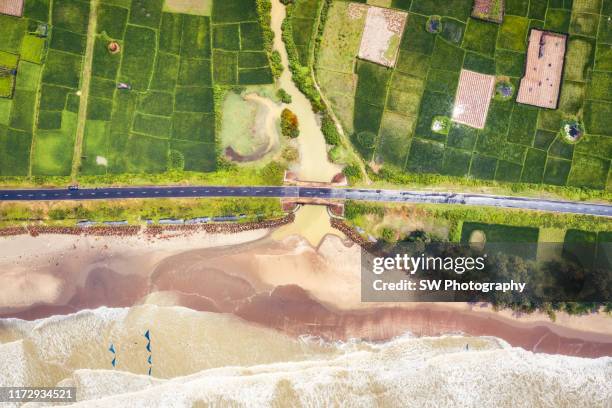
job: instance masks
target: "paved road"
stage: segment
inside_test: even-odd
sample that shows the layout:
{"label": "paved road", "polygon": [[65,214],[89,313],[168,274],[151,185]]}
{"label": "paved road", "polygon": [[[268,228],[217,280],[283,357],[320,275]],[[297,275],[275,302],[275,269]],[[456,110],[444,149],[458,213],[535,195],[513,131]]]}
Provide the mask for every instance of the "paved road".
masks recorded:
{"label": "paved road", "polygon": [[419,191],[358,189],[280,186],[262,187],[174,186],[170,187],[154,186],[150,187],[127,187],[71,190],[59,189],[0,190],[0,201],[55,200],[90,200],[140,198],[150,198],[215,197],[268,197],[291,198],[312,198],[391,202],[446,204],[456,204],[525,209],[604,216],[612,216],[612,205],[516,197],[472,194],[439,193]]}

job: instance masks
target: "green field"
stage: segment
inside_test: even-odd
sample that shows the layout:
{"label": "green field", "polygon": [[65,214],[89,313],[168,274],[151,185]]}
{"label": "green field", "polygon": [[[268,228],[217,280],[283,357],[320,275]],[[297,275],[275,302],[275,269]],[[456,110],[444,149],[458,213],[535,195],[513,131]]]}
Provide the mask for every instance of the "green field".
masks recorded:
{"label": "green field", "polygon": [[462,226],[461,235],[461,243],[470,243],[473,236],[480,234],[479,241],[493,248],[504,251],[509,254],[526,257],[535,260],[537,255],[537,246],[533,245],[522,245],[525,244],[536,244],[539,240],[539,228],[513,226],[494,224],[489,224],[469,222],[464,222]]}
{"label": "green field", "polygon": [[293,40],[296,46],[301,64],[307,66],[309,62],[309,57],[312,50],[312,40],[319,9],[320,0],[296,0],[291,19]]}
{"label": "green field", "polygon": [[[97,7],[96,30],[93,49],[93,59],[79,174],[83,176],[118,175],[125,173],[161,173],[171,170],[210,172],[216,169],[218,152],[216,132],[215,85],[269,84],[273,80],[255,0],[220,0],[209,3],[210,16],[164,12],[164,0],[100,0]],[[83,0],[27,0],[23,19],[0,15],[0,65],[17,70],[17,76],[0,77],[0,100],[0,176],[70,176],[77,127],[84,62],[91,2]],[[47,39],[33,34],[39,23],[50,23]],[[113,54],[106,48],[112,40],[119,44],[120,52]],[[116,89],[119,82],[130,85],[129,91]]]}
{"label": "green field", "polygon": [[[50,11],[48,1],[27,1],[22,19],[0,15],[0,28],[10,41],[2,41],[0,49],[14,54],[19,61],[13,97],[0,102],[1,116],[9,120],[0,120],[0,176],[11,176],[68,175],[70,170],[79,98],[76,93],[80,84],[83,56],[85,52],[85,34],[89,13],[89,2],[73,1],[55,1]],[[50,13],[56,26],[50,27],[47,38],[36,35],[38,25],[48,23]]]}
{"label": "green field", "polygon": [[[470,18],[472,0],[455,0],[441,3],[430,0],[392,1],[390,6],[409,12],[396,65],[392,70],[356,58],[364,20],[349,15],[349,2],[335,1],[331,4],[316,60],[315,71],[322,90],[365,161],[374,161],[390,169],[408,173],[431,173],[464,178],[587,188],[602,190],[611,187],[612,96],[612,4],[607,0],[564,1],[507,0],[503,25]],[[434,117],[451,117],[460,69],[466,69],[507,78],[517,89],[524,70],[529,29],[536,27],[568,34],[566,62],[558,110],[551,110],[518,104],[513,100],[492,100],[484,130],[453,124],[447,135],[430,130]],[[575,119],[583,124],[586,135],[576,144],[568,144],[559,134],[564,122]],[[428,33],[425,28],[428,16],[442,15],[442,31],[438,34]]]}

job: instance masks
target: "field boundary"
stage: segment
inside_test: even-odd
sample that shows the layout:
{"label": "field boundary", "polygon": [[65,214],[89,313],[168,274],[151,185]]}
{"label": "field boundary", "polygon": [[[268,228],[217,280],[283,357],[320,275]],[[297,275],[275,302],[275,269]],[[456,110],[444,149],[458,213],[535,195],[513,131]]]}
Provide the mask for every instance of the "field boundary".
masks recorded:
{"label": "field boundary", "polygon": [[90,9],[87,36],[87,42],[83,65],[80,90],[80,102],[78,114],[71,173],[71,177],[74,181],[79,174],[79,170],[81,163],[81,157],[85,127],[87,119],[88,100],[90,84],[92,75],[92,71],[94,48],[96,38],[97,22],[97,12],[98,0],[90,0]]}

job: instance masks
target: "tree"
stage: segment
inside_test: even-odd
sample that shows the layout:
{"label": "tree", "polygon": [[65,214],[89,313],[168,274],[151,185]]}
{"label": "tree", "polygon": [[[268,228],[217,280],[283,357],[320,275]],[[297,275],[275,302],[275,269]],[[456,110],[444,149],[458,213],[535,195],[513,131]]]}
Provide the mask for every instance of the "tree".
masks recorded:
{"label": "tree", "polygon": [[281,114],[281,130],[283,135],[290,138],[297,138],[299,135],[299,125],[297,116],[289,109],[285,108]]}

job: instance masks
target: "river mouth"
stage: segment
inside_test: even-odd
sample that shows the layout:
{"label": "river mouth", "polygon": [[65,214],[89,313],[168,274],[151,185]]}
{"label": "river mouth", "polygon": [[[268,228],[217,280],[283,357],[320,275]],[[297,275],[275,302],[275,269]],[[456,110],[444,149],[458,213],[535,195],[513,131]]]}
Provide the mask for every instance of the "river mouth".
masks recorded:
{"label": "river mouth", "polygon": [[[275,85],[264,87],[252,87],[241,93],[229,92],[224,99],[224,115],[221,136],[222,147],[227,158],[238,163],[252,163],[273,160],[275,155],[286,142],[280,134],[280,116],[284,107],[290,110],[298,117],[300,136],[289,142],[297,149],[300,158],[290,164],[288,170],[295,174],[297,180],[328,183],[342,170],[342,166],[330,162],[328,158],[328,147],[321,129],[320,118],[313,110],[310,102],[294,83],[290,69],[287,50],[282,38],[282,24],[286,16],[285,6],[278,0],[271,0],[271,29],[274,34],[273,49],[280,53],[283,70]],[[281,88],[291,96],[291,102],[287,104],[278,102],[273,92]]]}

